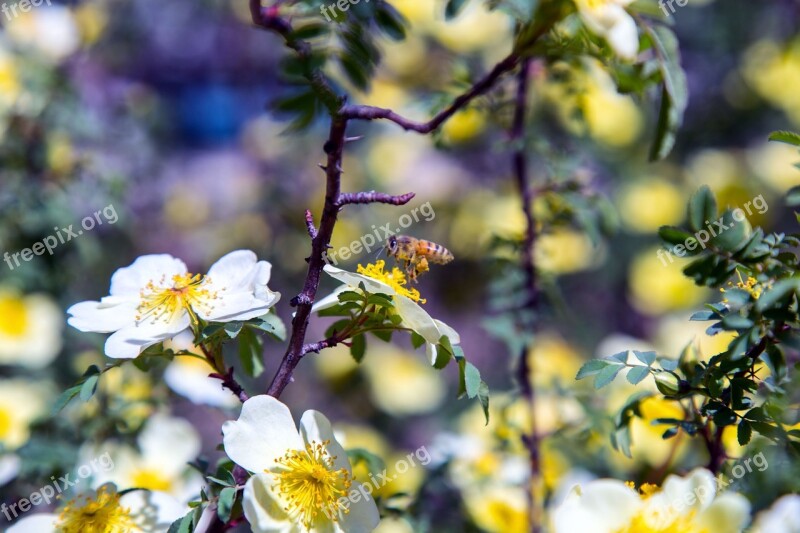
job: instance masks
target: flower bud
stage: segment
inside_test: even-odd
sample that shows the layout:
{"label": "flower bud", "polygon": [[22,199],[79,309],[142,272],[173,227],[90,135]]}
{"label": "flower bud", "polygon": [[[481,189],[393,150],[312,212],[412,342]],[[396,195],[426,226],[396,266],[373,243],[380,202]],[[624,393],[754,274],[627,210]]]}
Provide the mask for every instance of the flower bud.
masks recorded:
{"label": "flower bud", "polygon": [[659,372],[655,374],[656,386],[661,393],[668,396],[673,396],[679,393],[681,389],[681,384],[679,378],[674,374],[670,372]]}

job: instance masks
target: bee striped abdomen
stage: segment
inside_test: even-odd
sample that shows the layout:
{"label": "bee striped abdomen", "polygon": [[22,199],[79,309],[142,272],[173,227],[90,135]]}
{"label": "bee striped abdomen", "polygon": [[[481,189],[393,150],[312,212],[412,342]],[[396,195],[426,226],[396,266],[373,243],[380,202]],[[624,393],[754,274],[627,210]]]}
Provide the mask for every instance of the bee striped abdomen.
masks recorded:
{"label": "bee striped abdomen", "polygon": [[433,242],[425,240],[420,240],[418,244],[418,248],[417,252],[419,255],[427,257],[430,262],[438,264],[446,264],[454,259],[453,254],[448,249],[443,246]]}

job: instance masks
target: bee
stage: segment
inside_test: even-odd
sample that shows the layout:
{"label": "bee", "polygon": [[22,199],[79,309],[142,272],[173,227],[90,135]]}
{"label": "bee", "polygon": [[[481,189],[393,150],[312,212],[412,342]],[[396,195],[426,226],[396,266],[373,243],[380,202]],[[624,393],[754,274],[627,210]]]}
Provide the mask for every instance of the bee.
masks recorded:
{"label": "bee", "polygon": [[415,282],[418,275],[429,270],[429,263],[444,265],[454,260],[454,255],[445,247],[430,241],[409,236],[398,235],[388,238],[385,246],[388,255],[392,256],[398,261],[402,263],[410,280]]}

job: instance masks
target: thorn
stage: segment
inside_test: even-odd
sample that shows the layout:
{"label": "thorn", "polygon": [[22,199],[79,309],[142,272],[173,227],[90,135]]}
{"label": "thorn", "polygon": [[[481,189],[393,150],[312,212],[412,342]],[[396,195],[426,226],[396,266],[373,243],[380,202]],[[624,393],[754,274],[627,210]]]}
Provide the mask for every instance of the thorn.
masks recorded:
{"label": "thorn", "polygon": [[328,168],[327,166],[322,164],[318,164],[319,168],[320,168],[324,171],[327,172]]}
{"label": "thorn", "polygon": [[351,142],[357,141],[362,139],[365,137],[362,135],[358,136],[350,137],[345,137],[344,142],[348,143]]}

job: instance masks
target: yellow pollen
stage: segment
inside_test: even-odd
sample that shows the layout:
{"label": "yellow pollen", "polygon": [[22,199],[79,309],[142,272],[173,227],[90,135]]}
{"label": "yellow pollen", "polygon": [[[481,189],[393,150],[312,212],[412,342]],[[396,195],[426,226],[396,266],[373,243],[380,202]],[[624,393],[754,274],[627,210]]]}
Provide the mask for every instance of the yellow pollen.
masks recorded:
{"label": "yellow pollen", "polygon": [[180,316],[184,312],[188,312],[194,319],[196,311],[209,312],[213,309],[212,301],[217,298],[217,294],[212,292],[205,288],[210,279],[200,274],[195,275],[187,273],[172,276],[171,283],[167,283],[165,275],[157,282],[150,280],[140,294],[141,301],[137,309],[136,323],[149,319],[154,323],[160,320],[168,323]]}
{"label": "yellow pollen", "polygon": [[641,513],[633,518],[633,520],[625,527],[614,532],[615,533],[711,533],[705,528],[700,528],[693,524],[694,511],[684,515],[674,517],[674,520],[667,516],[660,516],[656,514],[648,515]]}
{"label": "yellow pollen", "polygon": [[331,441],[327,440],[321,443],[311,442],[302,450],[290,450],[276,461],[276,465],[271,472],[275,477],[277,490],[286,502],[285,511],[304,525],[310,531],[322,514],[334,522],[338,521],[340,512],[347,514],[349,509],[339,507],[338,500],[346,495],[352,481],[350,473],[345,469],[334,469],[334,461],[336,457],[329,454],[327,448]]}
{"label": "yellow pollen", "polygon": [[120,495],[102,486],[97,492],[95,498],[85,497],[77,498],[66,503],[60,513],[55,529],[60,533],[127,533],[141,530],[135,523],[128,508],[121,506],[120,501]]}
{"label": "yellow pollen", "polygon": [[367,264],[367,266],[358,265],[356,272],[381,282],[389,286],[395,290],[398,295],[404,296],[414,301],[422,304],[426,303],[426,299],[421,299],[419,291],[415,289],[406,287],[407,280],[405,275],[399,268],[395,267],[389,272],[384,272],[385,260],[380,260],[373,264]]}
{"label": "yellow pollen", "polygon": [[27,331],[29,322],[27,309],[22,299],[11,295],[0,295],[0,334],[12,337],[20,337]]}

